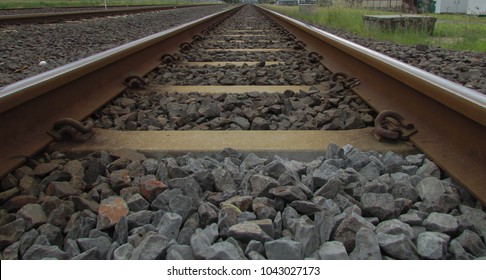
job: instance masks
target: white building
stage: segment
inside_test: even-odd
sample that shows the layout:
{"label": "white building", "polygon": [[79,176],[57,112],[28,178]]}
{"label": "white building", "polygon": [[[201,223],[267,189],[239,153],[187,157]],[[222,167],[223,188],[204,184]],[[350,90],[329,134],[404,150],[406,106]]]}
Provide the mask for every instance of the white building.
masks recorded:
{"label": "white building", "polygon": [[476,15],[486,15],[486,0],[436,0],[435,13],[464,13]]}

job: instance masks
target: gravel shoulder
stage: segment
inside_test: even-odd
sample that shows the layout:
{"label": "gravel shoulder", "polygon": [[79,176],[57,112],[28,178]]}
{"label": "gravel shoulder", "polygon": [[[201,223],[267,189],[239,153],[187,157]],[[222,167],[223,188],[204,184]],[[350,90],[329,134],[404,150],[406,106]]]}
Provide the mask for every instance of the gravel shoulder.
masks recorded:
{"label": "gravel shoulder", "polygon": [[[167,29],[214,13],[222,10],[227,6],[219,5],[218,6],[198,7],[176,10],[152,12],[147,13],[114,17],[91,19],[80,21],[53,24],[10,26],[0,27],[0,87],[89,56],[100,52],[156,33]],[[40,66],[41,61],[47,62],[47,64]]]}

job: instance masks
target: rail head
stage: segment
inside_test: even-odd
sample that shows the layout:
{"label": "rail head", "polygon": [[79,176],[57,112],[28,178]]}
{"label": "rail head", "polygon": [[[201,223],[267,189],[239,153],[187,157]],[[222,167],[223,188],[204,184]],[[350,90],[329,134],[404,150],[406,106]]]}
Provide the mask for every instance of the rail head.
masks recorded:
{"label": "rail head", "polygon": [[444,105],[486,127],[486,95],[468,88],[423,70],[400,61],[362,46],[327,32],[305,23],[301,22],[279,13],[259,6],[264,11],[291,24],[296,27],[309,33],[323,41],[347,53],[377,69],[419,91],[438,102]]}

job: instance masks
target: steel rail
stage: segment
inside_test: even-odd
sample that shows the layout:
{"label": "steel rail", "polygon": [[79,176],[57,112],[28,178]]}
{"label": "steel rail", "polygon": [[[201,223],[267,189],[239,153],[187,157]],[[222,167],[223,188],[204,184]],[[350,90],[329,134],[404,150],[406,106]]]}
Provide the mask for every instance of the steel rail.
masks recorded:
{"label": "steel rail", "polygon": [[150,6],[130,8],[120,8],[105,10],[96,10],[64,12],[40,13],[30,14],[26,14],[4,15],[0,16],[0,25],[34,24],[37,23],[51,23],[69,20],[76,20],[85,18],[89,18],[110,16],[130,14],[162,10],[193,7],[202,5],[167,5],[165,6]]}
{"label": "steel rail", "polygon": [[276,21],[300,40],[307,44],[306,49],[317,53],[323,57],[322,63],[333,72],[343,72],[360,80],[361,84],[353,89],[355,93],[362,97],[369,105],[379,112],[387,110],[397,111],[416,126],[418,132],[409,138],[413,143],[433,160],[455,180],[465,187],[484,204],[486,199],[486,96],[480,93],[361,46],[314,27],[265,8],[259,7],[261,11]]}
{"label": "steel rail", "polygon": [[0,178],[4,177],[17,166],[25,162],[26,158],[36,154],[48,145],[53,139],[47,132],[57,120],[68,117],[78,120],[83,120],[104,104],[123,91],[126,87],[123,83],[125,78],[134,74],[142,76],[154,69],[160,62],[161,55],[165,53],[177,53],[182,42],[192,42],[192,37],[236,11],[240,7],[236,7],[167,30],[69,64],[7,86],[0,90],[0,123],[2,128],[0,135]]}

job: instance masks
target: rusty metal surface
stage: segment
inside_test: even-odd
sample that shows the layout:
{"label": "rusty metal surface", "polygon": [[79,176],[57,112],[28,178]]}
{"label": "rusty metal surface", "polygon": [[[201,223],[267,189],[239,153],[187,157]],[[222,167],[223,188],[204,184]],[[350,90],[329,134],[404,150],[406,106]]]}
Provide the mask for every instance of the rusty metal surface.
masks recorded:
{"label": "rusty metal surface", "polygon": [[153,11],[200,6],[201,5],[168,5],[164,6],[152,6],[144,7],[120,8],[105,10],[79,11],[67,12],[27,14],[5,15],[0,16],[0,25],[26,24],[47,23],[52,23],[61,21],[74,20],[89,18],[110,16],[130,14]]}
{"label": "rusty metal surface", "polygon": [[143,76],[154,68],[160,63],[159,59],[163,53],[174,53],[178,51],[181,42],[190,42],[193,36],[236,10],[236,7],[150,36],[104,52],[52,70],[10,85],[0,90],[0,122],[2,129],[0,136],[0,178],[24,162],[26,158],[42,150],[53,138],[47,133],[55,122],[63,118],[70,118],[81,121],[125,89],[124,81],[126,77],[134,74]]}
{"label": "rusty metal surface", "polygon": [[343,72],[358,79],[361,84],[352,90],[358,94],[372,107],[379,112],[389,110],[396,111],[416,126],[417,132],[410,136],[410,140],[433,160],[454,179],[467,188],[484,204],[486,199],[486,96],[432,74],[373,51],[308,25],[266,9],[261,8],[263,12],[271,17],[302,41],[306,42],[308,51],[314,51],[323,57],[322,63],[333,72]]}

